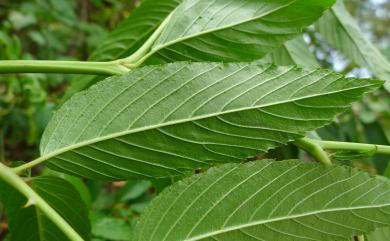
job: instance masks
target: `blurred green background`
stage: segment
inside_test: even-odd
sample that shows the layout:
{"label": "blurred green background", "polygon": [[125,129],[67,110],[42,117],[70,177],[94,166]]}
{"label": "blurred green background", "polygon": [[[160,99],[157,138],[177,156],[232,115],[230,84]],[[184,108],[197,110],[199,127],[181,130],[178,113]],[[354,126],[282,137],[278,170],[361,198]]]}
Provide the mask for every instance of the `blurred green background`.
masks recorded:
{"label": "blurred green background", "polygon": [[[86,60],[91,52],[121,20],[129,16],[139,1],[128,0],[0,0],[0,59],[21,59]],[[79,79],[74,75],[40,74],[22,74],[18,75],[0,75],[0,160],[12,165],[18,161],[30,161],[39,155],[39,142],[43,131],[53,112],[61,103],[61,98],[65,93],[70,82]],[[135,221],[156,192],[172,180],[166,180],[155,184],[145,181],[138,182],[134,181],[114,183],[105,183],[89,181],[81,181],[75,178],[64,176],[80,190],[84,199],[91,209],[92,232],[95,240],[129,240]],[[342,115],[332,124],[318,131],[323,139],[372,143],[389,145],[390,135],[390,102],[389,93],[384,90],[379,90],[367,96],[360,102],[354,104],[350,111]],[[357,20],[367,36],[390,59],[390,0],[385,0],[347,0],[347,7]],[[321,37],[308,28],[305,35],[306,42],[310,43],[310,49],[316,56],[322,66],[351,76],[370,77],[371,73],[367,69],[359,68],[347,58],[322,41]],[[355,157],[352,164],[374,173],[384,174],[390,177],[390,170],[387,166],[390,156],[378,155],[372,157],[363,154]],[[278,158],[297,157],[297,150],[291,146],[273,150],[270,156]],[[7,225],[0,211],[0,240],[7,234]],[[343,161],[343,153],[335,153],[334,157]],[[47,170],[35,169],[34,172],[54,173]]]}

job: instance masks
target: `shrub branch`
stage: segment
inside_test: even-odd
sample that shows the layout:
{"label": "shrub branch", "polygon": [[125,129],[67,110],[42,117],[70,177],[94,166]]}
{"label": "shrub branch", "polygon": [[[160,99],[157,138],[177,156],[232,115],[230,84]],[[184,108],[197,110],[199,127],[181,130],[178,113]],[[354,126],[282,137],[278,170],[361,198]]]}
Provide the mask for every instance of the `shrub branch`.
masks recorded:
{"label": "shrub branch", "polygon": [[73,241],[83,241],[83,239],[52,207],[43,199],[28,185],[18,176],[14,172],[12,169],[0,163],[0,178],[22,194],[28,199],[27,206],[34,205],[52,221],[69,239]]}

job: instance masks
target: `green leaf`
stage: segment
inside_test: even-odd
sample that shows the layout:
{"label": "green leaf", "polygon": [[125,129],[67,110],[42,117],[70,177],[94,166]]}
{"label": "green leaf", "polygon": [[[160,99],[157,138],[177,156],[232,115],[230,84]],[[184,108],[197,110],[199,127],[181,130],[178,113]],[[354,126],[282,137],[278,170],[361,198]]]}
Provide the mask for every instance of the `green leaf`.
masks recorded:
{"label": "green leaf", "polygon": [[[130,15],[129,17],[121,22],[92,53],[89,59],[91,61],[110,61],[127,57],[137,50],[150,36],[161,23],[175,8],[183,0],[142,0],[140,6],[135,9]],[[102,76],[83,76],[73,80],[64,98],[67,99],[75,93],[79,92],[104,79]]]}
{"label": "green leaf", "polygon": [[344,240],[358,234],[371,231],[378,227],[390,225],[390,221],[388,217],[390,213],[390,180],[380,177],[371,177],[366,173],[358,170],[340,166],[326,167],[317,163],[307,163],[295,160],[278,162],[270,161],[260,161],[244,164],[229,164],[214,168],[205,173],[180,181],[164,191],[150,204],[137,227],[134,240],[184,241],[207,240],[233,241],[260,240],[270,240],[297,241],[318,240],[325,241]]}
{"label": "green leaf", "polygon": [[[325,13],[323,17],[316,23],[316,25],[323,38],[327,41],[334,47],[349,57],[357,64],[366,67],[372,71],[374,75],[386,81],[390,81],[390,64],[375,46],[366,38],[353,18],[345,8],[342,0],[338,0],[334,7]],[[386,82],[385,87],[390,91],[390,82]]]}
{"label": "green leaf", "polygon": [[387,241],[389,239],[390,235],[390,227],[385,227],[387,228],[379,228],[377,229],[373,232],[367,235],[367,241]]}
{"label": "green leaf", "polygon": [[41,173],[41,175],[54,176],[61,178],[73,185],[73,186],[77,191],[80,195],[81,199],[83,200],[86,205],[87,208],[91,207],[92,203],[92,200],[90,192],[87,186],[81,178],[80,178],[62,173],[57,172],[47,168],[45,168]]}
{"label": "green leaf", "polygon": [[[123,21],[91,55],[90,61],[109,61],[127,57],[136,51],[150,36],[169,14],[182,2],[181,6],[172,17],[162,36],[158,39],[150,54],[156,53],[149,58],[145,64],[167,63],[182,60],[188,61],[197,60],[250,61],[261,58],[267,54],[276,50],[286,41],[301,33],[302,28],[312,23],[321,16],[322,12],[333,4],[336,0],[323,0],[319,1],[309,0],[293,0],[263,1],[259,2],[246,0],[231,1],[226,4],[226,0],[218,0],[211,2],[196,0],[197,1],[169,0],[162,1],[154,0],[144,0],[140,6],[131,14],[129,18]],[[73,81],[64,98],[67,99],[72,95],[104,79],[98,76],[84,76]],[[291,43],[286,45],[286,49],[294,52],[290,58],[294,58],[299,64],[312,61],[312,56],[308,58],[300,58],[308,52],[305,51],[295,56],[298,52],[290,49],[298,43]],[[234,10],[233,18],[226,18],[226,14],[230,14]],[[300,44],[299,50],[304,50]],[[314,64],[304,66],[316,66]],[[187,10],[188,5],[192,5]]]}
{"label": "green leaf", "polygon": [[161,23],[176,7],[183,0],[166,0],[162,1],[156,0],[142,0],[141,5],[132,12],[129,17],[120,23],[107,37],[101,44],[91,55],[89,59],[93,61],[109,61],[129,56],[138,49]]}
{"label": "green leaf", "polygon": [[[11,234],[10,241],[24,241],[29,240],[52,241],[67,241],[69,240],[56,225],[49,220],[41,211],[34,206],[23,207],[27,202],[26,198],[6,184],[0,181],[0,199],[4,206],[6,211]],[[85,240],[90,240],[90,226],[88,216],[88,212],[84,203],[79,194],[71,184],[60,178],[45,176],[33,178],[31,184],[35,191],[73,227]]]}
{"label": "green leaf", "polygon": [[319,18],[325,10],[329,8],[336,1],[332,0],[270,0],[264,1],[242,0],[215,0],[211,1],[195,0],[186,0],[176,8],[163,31],[154,44],[150,52],[146,57],[153,54],[146,63],[148,64],[172,62],[180,60],[205,61],[254,61],[277,49],[286,41],[295,37],[301,33],[303,28],[309,25]]}
{"label": "green leaf", "polygon": [[91,213],[92,234],[97,237],[102,238],[105,240],[131,240],[133,235],[134,227],[132,226],[124,220],[112,217],[97,213]]}
{"label": "green leaf", "polygon": [[126,184],[126,185],[121,188],[118,195],[119,195],[119,200],[121,203],[125,203],[131,201],[132,201],[138,198],[143,194],[151,187],[151,183],[150,181],[142,180],[138,181],[134,180],[129,180]]}
{"label": "green leaf", "polygon": [[112,180],[134,178],[157,178],[181,175],[199,168],[208,167],[217,163],[236,162],[256,155],[301,137],[306,133],[330,122],[334,116],[347,108],[348,104],[360,97],[364,92],[372,90],[380,85],[381,81],[362,79],[347,79],[340,75],[327,70],[313,69],[304,70],[294,67],[278,67],[244,63],[196,63],[181,62],[160,66],[148,66],[133,71],[123,76],[112,77],[73,97],[54,115],[43,136],[41,147],[42,158],[50,160],[50,167],[60,171],[96,179]]}
{"label": "green leaf", "polygon": [[270,54],[273,63],[280,66],[297,65],[303,67],[320,67],[320,66],[315,57],[310,51],[307,45],[304,41],[302,35],[292,40],[288,41],[280,48],[274,52]]}

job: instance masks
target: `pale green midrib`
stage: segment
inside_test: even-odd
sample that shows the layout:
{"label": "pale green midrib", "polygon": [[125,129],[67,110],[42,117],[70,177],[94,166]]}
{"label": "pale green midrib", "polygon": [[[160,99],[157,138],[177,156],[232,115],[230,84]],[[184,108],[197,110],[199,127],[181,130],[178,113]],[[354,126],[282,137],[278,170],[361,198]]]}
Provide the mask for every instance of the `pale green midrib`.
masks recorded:
{"label": "pale green midrib", "polygon": [[185,239],[182,241],[195,241],[200,240],[217,235],[245,228],[247,228],[255,226],[274,222],[281,221],[314,215],[325,213],[335,212],[342,211],[351,211],[364,209],[379,208],[390,207],[390,204],[380,204],[376,205],[358,206],[351,208],[352,207],[344,208],[340,208],[326,209],[322,210],[303,213],[294,215],[290,215],[282,217],[272,218],[273,219],[260,220],[240,225],[231,226],[220,230],[215,231],[192,237],[189,239]]}
{"label": "pale green midrib", "polygon": [[[226,111],[223,111],[205,115],[200,115],[200,116],[172,121],[155,125],[148,126],[119,132],[104,136],[95,138],[62,148],[52,152],[45,154],[39,158],[42,162],[50,159],[51,158],[64,153],[71,150],[75,149],[95,143],[118,137],[136,133],[150,130],[164,127],[174,125],[205,119],[227,114],[244,111],[262,108],[288,103],[311,98],[325,96],[331,94],[348,91],[356,89],[363,89],[369,87],[375,86],[377,84],[373,83],[368,85],[360,86],[334,91],[307,96],[302,97],[293,99],[270,103],[264,105],[260,105],[248,107],[239,108]],[[42,148],[46,150],[46,147]]]}
{"label": "pale green midrib", "polygon": [[252,21],[255,21],[266,16],[270,14],[272,14],[295,3],[298,0],[294,0],[287,4],[279,7],[270,11],[266,12],[259,16],[254,18],[251,18],[241,22],[238,22],[222,27],[210,29],[199,33],[194,34],[179,38],[173,41],[169,41],[162,44],[158,46],[153,46],[150,52],[141,59],[145,60],[152,55],[157,52],[165,48],[173,45],[177,43],[185,41],[189,39],[198,37],[203,36],[210,33],[219,31],[223,30],[237,26],[248,23]]}
{"label": "pale green midrib", "polygon": [[[336,6],[330,9],[332,14],[340,25],[342,27],[349,38],[354,44],[359,51],[360,56],[367,66],[371,66],[369,67],[372,68],[372,65],[366,59],[361,51],[360,45],[357,43],[355,39],[352,35],[349,30],[349,28],[346,28],[346,27],[340,19],[346,16],[339,16],[343,14],[339,14],[337,9],[334,9],[338,6]],[[383,63],[385,63],[387,67],[390,67],[390,64],[377,49],[373,46],[372,46],[370,42],[369,43],[365,37],[366,36],[362,36],[364,41],[368,44],[370,45],[372,51],[374,51],[376,55],[376,57],[379,57]],[[354,27],[358,28],[355,23],[355,25]],[[345,6],[342,7],[345,8]]]}

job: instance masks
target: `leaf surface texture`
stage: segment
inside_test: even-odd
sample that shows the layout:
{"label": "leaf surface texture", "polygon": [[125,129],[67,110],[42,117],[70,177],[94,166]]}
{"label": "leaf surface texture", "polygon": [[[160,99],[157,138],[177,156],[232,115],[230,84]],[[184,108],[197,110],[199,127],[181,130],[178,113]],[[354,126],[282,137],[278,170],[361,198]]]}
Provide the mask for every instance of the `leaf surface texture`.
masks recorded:
{"label": "leaf surface texture", "polygon": [[198,0],[184,0],[175,10],[170,20],[161,35],[154,44],[151,50],[152,57],[146,63],[158,63],[188,60],[195,61],[223,61],[227,62],[240,61],[254,61],[277,49],[286,41],[295,37],[301,33],[303,28],[311,24],[321,16],[324,11],[332,6],[335,0],[266,0],[262,1],[252,0],[212,0],[208,1]]}
{"label": "leaf surface texture", "polygon": [[200,168],[226,162],[235,162],[254,156],[303,136],[307,132],[330,122],[335,115],[343,111],[353,101],[360,97],[362,93],[372,90],[380,85],[381,81],[362,79],[347,79],[342,76],[326,70],[312,69],[305,70],[294,67],[280,67],[243,63],[222,64],[218,63],[194,63],[180,62],[159,66],[146,66],[119,77],[112,77],[75,96],[70,100],[56,113],[46,129],[41,144],[41,152],[50,162],[50,166],[56,170],[97,179],[112,180],[134,178],[150,178],[176,176]]}
{"label": "leaf surface texture", "polygon": [[199,240],[216,241],[253,241],[257,240],[270,241],[278,240],[291,241],[306,241],[310,240],[333,241],[344,241],[355,235],[373,230],[377,227],[390,225],[390,181],[382,177],[371,177],[366,173],[358,170],[340,166],[326,167],[318,163],[306,163],[298,160],[277,162],[264,160],[245,164],[228,164],[211,169],[205,173],[180,181],[161,193],[149,206],[136,229],[135,240],[144,241],[194,241]]}

